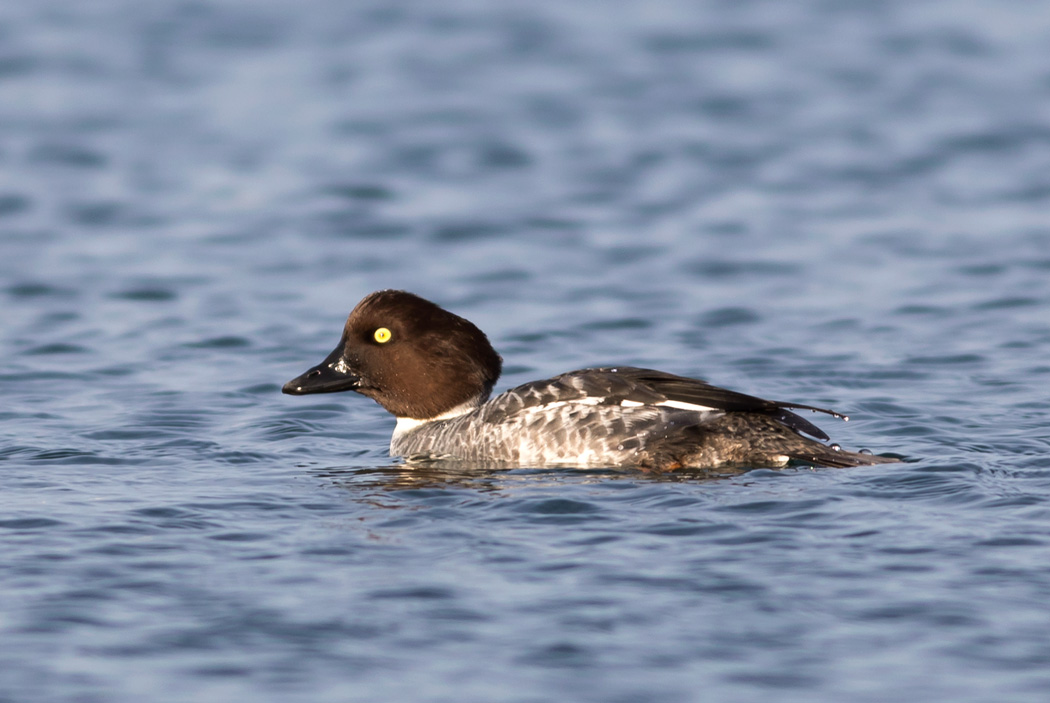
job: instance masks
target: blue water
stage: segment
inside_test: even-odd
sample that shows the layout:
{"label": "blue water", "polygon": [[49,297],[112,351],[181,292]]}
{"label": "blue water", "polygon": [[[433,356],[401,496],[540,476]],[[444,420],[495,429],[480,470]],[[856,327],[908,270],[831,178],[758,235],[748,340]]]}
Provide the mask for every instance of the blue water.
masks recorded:
{"label": "blue water", "polygon": [[[468,2],[9,0],[0,6],[0,698],[9,701],[728,702],[1043,702],[1050,691],[1050,18],[1023,1],[839,2]],[[362,295],[383,287],[409,288],[467,317],[486,330],[507,361],[502,387],[593,364],[636,364],[693,376],[762,396],[836,408],[852,421],[820,420],[839,444],[909,457],[905,465],[751,472],[717,481],[616,471],[407,469],[385,454],[393,419],[362,396],[283,397],[278,389],[333,348],[345,315]]]}

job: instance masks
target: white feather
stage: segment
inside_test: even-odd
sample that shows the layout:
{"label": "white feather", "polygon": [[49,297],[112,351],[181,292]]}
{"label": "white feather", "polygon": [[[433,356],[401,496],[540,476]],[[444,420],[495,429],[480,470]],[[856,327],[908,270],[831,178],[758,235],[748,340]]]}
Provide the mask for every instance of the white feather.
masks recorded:
{"label": "white feather", "polygon": [[[708,412],[715,411],[716,408],[672,400],[651,404],[654,407],[667,407],[688,410],[696,412]],[[620,402],[622,407],[639,407],[646,404],[636,401],[628,400],[624,400]]]}

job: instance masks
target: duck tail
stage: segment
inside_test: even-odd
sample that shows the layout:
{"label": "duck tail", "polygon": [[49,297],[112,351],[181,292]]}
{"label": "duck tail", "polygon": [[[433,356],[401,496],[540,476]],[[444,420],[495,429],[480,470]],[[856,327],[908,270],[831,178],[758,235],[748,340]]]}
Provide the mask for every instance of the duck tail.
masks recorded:
{"label": "duck tail", "polygon": [[812,447],[808,447],[804,450],[787,453],[790,458],[796,462],[813,464],[835,468],[844,468],[893,463],[900,463],[900,459],[893,457],[883,456],[860,452],[851,452],[843,450],[834,445],[819,445]]}

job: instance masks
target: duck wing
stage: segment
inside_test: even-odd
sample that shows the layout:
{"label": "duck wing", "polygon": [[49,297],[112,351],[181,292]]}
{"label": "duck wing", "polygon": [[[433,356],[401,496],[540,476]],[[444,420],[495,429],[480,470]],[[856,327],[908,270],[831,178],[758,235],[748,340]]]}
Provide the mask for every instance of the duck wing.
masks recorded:
{"label": "duck wing", "polygon": [[[557,400],[569,401],[586,399],[604,404],[669,406],[699,411],[747,412],[768,415],[794,430],[826,441],[830,438],[816,426],[790,410],[806,410],[828,414],[848,421],[846,416],[832,410],[803,404],[763,399],[716,386],[699,379],[689,378],[651,369],[618,366],[585,369],[569,372],[548,380],[526,384],[534,392],[524,394],[535,399],[535,404]],[[524,386],[514,390],[527,390]]]}

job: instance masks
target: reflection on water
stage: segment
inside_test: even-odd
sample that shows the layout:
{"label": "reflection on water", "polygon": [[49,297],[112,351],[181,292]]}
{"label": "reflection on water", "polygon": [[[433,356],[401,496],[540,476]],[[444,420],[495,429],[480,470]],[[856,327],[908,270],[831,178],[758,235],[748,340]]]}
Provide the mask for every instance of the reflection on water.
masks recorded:
{"label": "reflection on water", "polygon": [[434,460],[423,462],[401,463],[372,467],[335,467],[311,470],[311,474],[351,490],[374,489],[381,492],[423,488],[464,488],[489,493],[513,490],[522,486],[539,487],[552,487],[569,480],[575,485],[620,480],[668,483],[711,481],[737,476],[752,472],[751,468],[724,468],[716,470],[678,470],[671,472],[654,472],[635,469],[589,468],[509,468],[504,464],[495,464],[491,467],[446,460]]}

